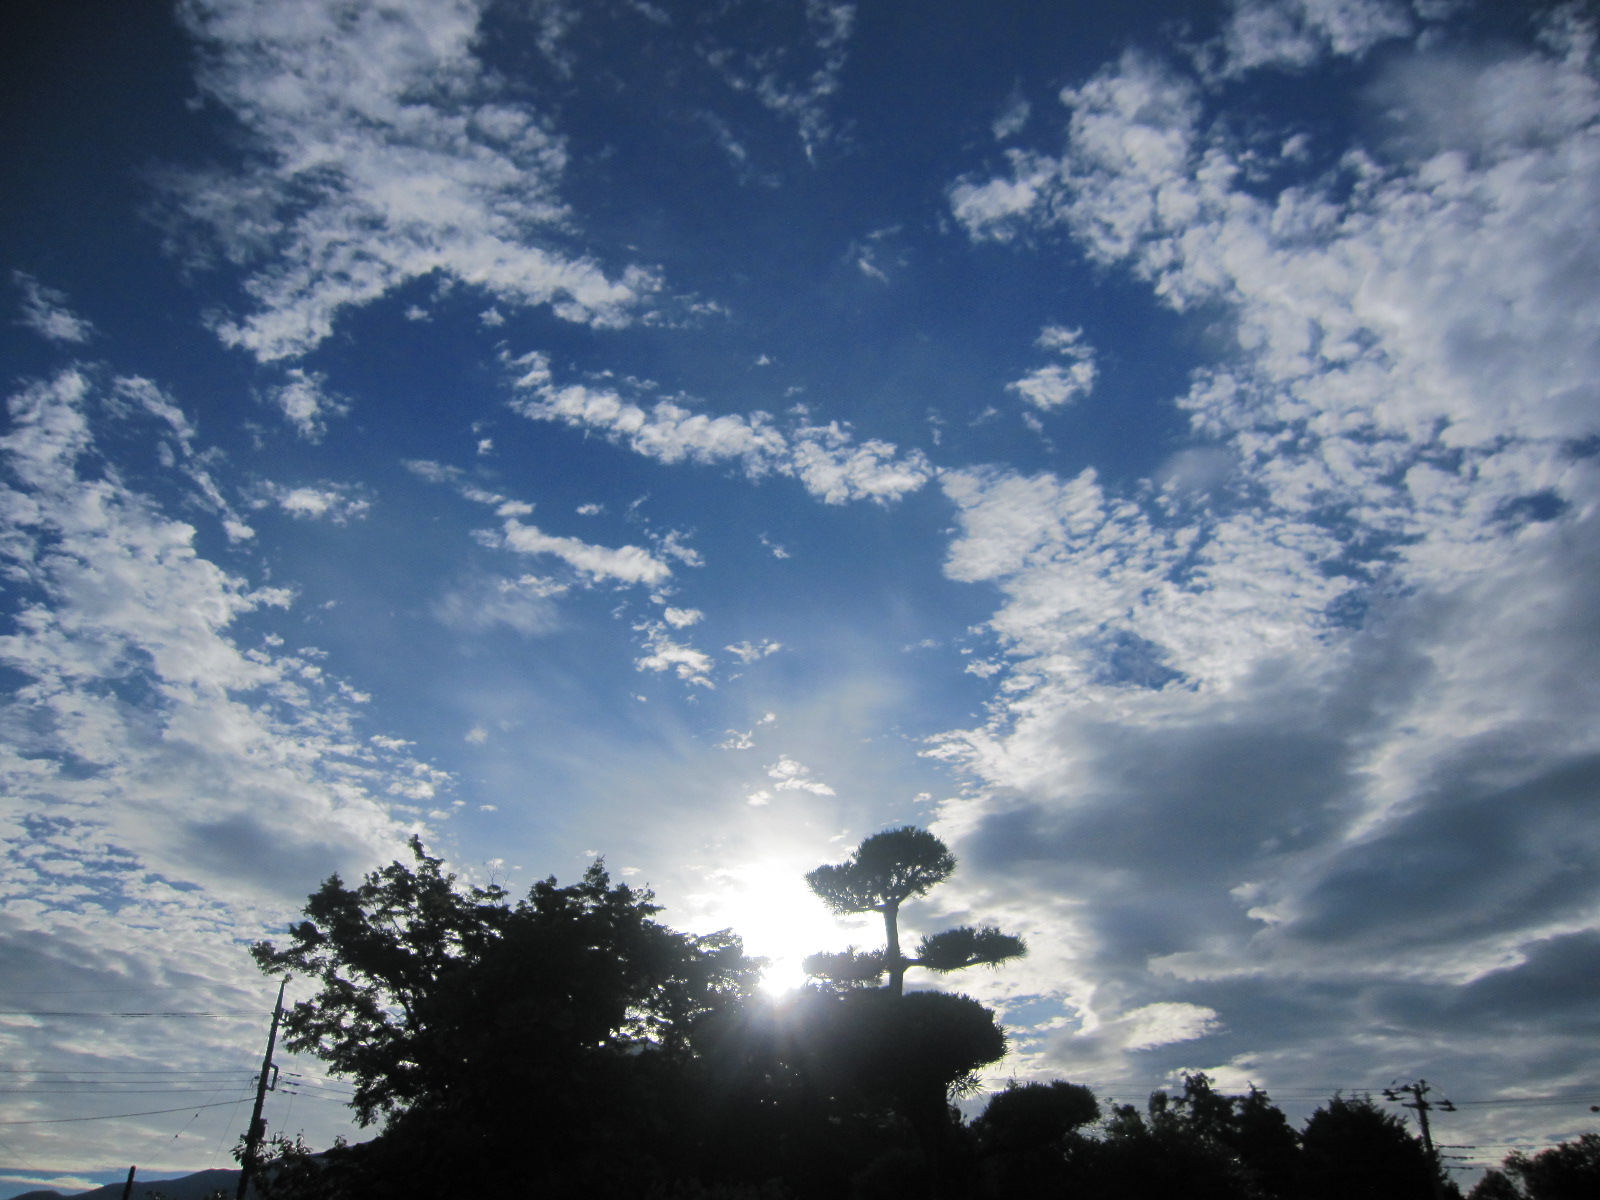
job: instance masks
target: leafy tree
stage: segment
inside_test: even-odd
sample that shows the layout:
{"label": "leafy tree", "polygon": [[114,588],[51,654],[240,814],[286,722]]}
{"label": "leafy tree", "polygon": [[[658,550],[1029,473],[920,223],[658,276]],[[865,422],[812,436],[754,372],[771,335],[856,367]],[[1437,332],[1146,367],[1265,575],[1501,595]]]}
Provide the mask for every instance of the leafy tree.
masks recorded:
{"label": "leafy tree", "polygon": [[982,1113],[969,1125],[977,1147],[980,1196],[990,1197],[1045,1196],[1079,1192],[1073,1168],[1080,1165],[1087,1142],[1080,1130],[1100,1119],[1100,1107],[1090,1088],[1060,1080],[1051,1082],[1009,1083],[1005,1089],[991,1095]]}
{"label": "leafy tree", "polygon": [[982,1113],[971,1124],[986,1152],[997,1153],[1023,1151],[1057,1143],[1072,1132],[1100,1119],[1100,1107],[1092,1091],[1085,1086],[1058,1080],[1053,1082],[1008,1083],[1005,1089],[991,1095]]}
{"label": "leafy tree", "polygon": [[1266,1197],[1287,1199],[1297,1194],[1300,1140],[1283,1113],[1273,1104],[1267,1094],[1252,1085],[1244,1095],[1229,1095],[1217,1092],[1209,1075],[1198,1072],[1184,1075],[1184,1090],[1170,1100],[1170,1114],[1196,1136],[1210,1141],[1228,1150],[1249,1178],[1252,1188]]}
{"label": "leafy tree", "polygon": [[1559,1144],[1532,1155],[1520,1150],[1507,1157],[1499,1170],[1490,1170],[1469,1195],[1469,1200],[1589,1200],[1600,1195],[1600,1134],[1585,1134],[1572,1141]]}
{"label": "leafy tree", "polygon": [[1192,1200],[1254,1200],[1258,1193],[1248,1172],[1227,1145],[1204,1131],[1204,1123],[1193,1121],[1165,1092],[1152,1093],[1144,1115],[1132,1105],[1116,1106],[1105,1124],[1103,1140],[1086,1148],[1077,1172],[1079,1189],[1088,1193],[1125,1200],[1168,1200],[1177,1194]]}
{"label": "leafy tree", "polygon": [[1483,1176],[1468,1194],[1468,1200],[1525,1200],[1516,1184],[1504,1172],[1491,1168]]}
{"label": "leafy tree", "polygon": [[321,986],[315,998],[297,1003],[284,1018],[288,1048],[316,1054],[355,1085],[354,1109],[361,1124],[384,1120],[384,1135],[344,1156],[362,1171],[366,1194],[443,1194],[475,1186],[490,1190],[575,1171],[592,1179],[601,1167],[616,1174],[655,1171],[686,1139],[680,1122],[697,1109],[686,1099],[717,1016],[737,1007],[752,994],[760,967],[728,933],[693,938],[659,925],[649,893],[613,884],[598,861],[570,887],[546,878],[513,906],[501,888],[463,888],[413,839],[413,864],[392,863],[353,888],[332,876],[308,901],[305,920],[290,928],[288,945],[258,944],[252,951],[264,971],[313,977]]}
{"label": "leafy tree", "polygon": [[873,911],[883,914],[886,947],[881,951],[859,952],[852,948],[842,953],[811,955],[805,962],[806,971],[845,986],[872,984],[888,975],[888,990],[897,996],[903,993],[905,971],[913,965],[945,973],[981,964],[996,964],[1026,954],[1024,940],[993,927],[960,927],[921,938],[914,958],[902,954],[898,922],[901,904],[923,894],[952,875],[957,859],[939,838],[925,830],[907,826],[866,837],[845,863],[821,865],[805,876],[808,886],[834,913],[849,914]]}
{"label": "leafy tree", "polygon": [[1308,1119],[1302,1134],[1302,1169],[1300,1191],[1305,1200],[1345,1200],[1353,1195],[1376,1200],[1433,1200],[1441,1187],[1454,1192],[1453,1186],[1445,1183],[1420,1141],[1411,1134],[1401,1118],[1380,1108],[1367,1096],[1348,1098],[1336,1095]]}

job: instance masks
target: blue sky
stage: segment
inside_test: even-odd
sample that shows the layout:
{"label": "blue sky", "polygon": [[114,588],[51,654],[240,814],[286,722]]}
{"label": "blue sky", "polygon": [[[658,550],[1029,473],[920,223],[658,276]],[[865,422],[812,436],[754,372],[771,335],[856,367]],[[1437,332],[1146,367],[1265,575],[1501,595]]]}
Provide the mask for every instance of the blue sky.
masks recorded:
{"label": "blue sky", "polygon": [[[1306,0],[1126,6],[931,4],[230,0],[104,7],[71,1],[25,9],[5,41],[3,576],[0,1054],[15,1077],[0,1138],[10,1191],[224,1165],[271,997],[242,948],[281,926],[327,873],[358,877],[418,832],[467,879],[574,878],[592,858],[656,893],[679,928],[736,927],[784,980],[798,954],[872,936],[829,919],[799,877],[881,827],[917,822],[947,838],[963,867],[908,923],[995,922],[1029,937],[1027,961],[958,983],[1005,1012],[1015,1047],[995,1078],[1069,1077],[1126,1101],[1190,1068],[1264,1086],[1300,1115],[1325,1097],[1425,1075],[1462,1107],[1447,1133],[1481,1158],[1586,1128],[1600,938],[1597,648],[1600,107],[1593,18],[1580,5]],[[272,1126],[324,1141],[343,1128],[335,1081],[271,1101]],[[138,1011],[243,1013],[183,1019],[35,1015]],[[83,1125],[72,1117],[216,1104]],[[194,1071],[239,1069],[202,1097]]]}

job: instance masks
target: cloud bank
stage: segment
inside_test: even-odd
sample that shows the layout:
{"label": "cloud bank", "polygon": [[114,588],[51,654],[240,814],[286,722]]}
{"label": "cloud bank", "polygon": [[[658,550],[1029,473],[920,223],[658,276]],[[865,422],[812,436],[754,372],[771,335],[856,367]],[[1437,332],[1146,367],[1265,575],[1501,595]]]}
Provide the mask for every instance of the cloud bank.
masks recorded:
{"label": "cloud bank", "polygon": [[[945,805],[940,824],[984,870],[972,903],[1008,906],[1042,950],[1028,971],[1073,1014],[1033,1044],[1040,1063],[1069,1070],[1105,1027],[1155,1005],[1196,1004],[1206,1011],[1174,1054],[1090,1053],[1104,1077],[1182,1063],[1269,1078],[1320,1061],[1326,1073],[1360,1070],[1335,1031],[1369,1027],[1363,1012],[1392,1004],[1413,1013],[1489,987],[1532,998],[1545,965],[1591,934],[1600,896],[1588,871],[1600,844],[1573,816],[1596,785],[1596,603],[1600,318],[1589,298],[1600,271],[1600,92],[1592,67],[1593,31],[1565,11],[1548,20],[1542,50],[1484,52],[1438,39],[1387,60],[1371,77],[1358,139],[1308,172],[1304,138],[1221,118],[1219,92],[1250,71],[1300,69],[1410,34],[1417,24],[1399,5],[1248,5],[1197,61],[1140,49],[1061,93],[1060,152],[1013,149],[1001,173],[960,179],[948,190],[952,214],[979,241],[1065,236],[1095,262],[1143,281],[1176,312],[1220,314],[1229,346],[1175,401],[1190,423],[1189,455],[1138,488],[1108,488],[1091,469],[1071,478],[999,468],[949,471],[940,480],[961,521],[945,566],[951,578],[997,586],[1005,600],[988,626],[1009,657],[991,719],[932,748],[971,773],[973,794]],[[1457,1056],[1491,1078],[1536,1059],[1554,1087],[1571,1078],[1574,1029],[1516,1027],[1516,1044],[1429,1045],[1413,1025],[1372,1035],[1387,1061],[1445,1068]],[[1335,1032],[1306,1041],[1309,1020]]]}

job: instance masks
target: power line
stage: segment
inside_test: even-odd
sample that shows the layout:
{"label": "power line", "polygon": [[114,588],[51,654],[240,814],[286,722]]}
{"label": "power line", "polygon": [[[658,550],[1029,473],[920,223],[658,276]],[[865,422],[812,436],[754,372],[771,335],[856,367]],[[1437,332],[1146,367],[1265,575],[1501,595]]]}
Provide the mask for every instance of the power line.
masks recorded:
{"label": "power line", "polygon": [[[135,1088],[107,1089],[99,1085],[91,1085],[95,1090],[44,1088],[0,1088],[0,1094],[25,1095],[133,1095],[148,1094],[211,1095],[226,1089],[227,1085],[225,1081],[215,1086],[194,1088],[165,1088],[149,1089]],[[234,1086],[246,1086],[242,1081]]]}
{"label": "power line", "polygon": [[119,1075],[164,1075],[205,1076],[231,1076],[244,1075],[254,1078],[254,1073],[250,1068],[242,1067],[230,1070],[217,1070],[170,1068],[130,1068],[94,1069],[57,1069],[14,1067],[0,1067],[0,1073],[34,1075],[82,1075],[86,1076]]}
{"label": "power line", "polygon": [[96,1116],[17,1121],[0,1121],[0,1125],[7,1126],[33,1125],[80,1122],[116,1119],[190,1111],[206,1108],[236,1105],[249,1097],[242,1097],[238,1099],[198,1105],[189,1105],[161,1110],[152,1110],[134,1113],[111,1114]]}
{"label": "power line", "polygon": [[169,984],[140,987],[76,988],[38,989],[14,989],[0,993],[0,997],[56,995],[90,995],[131,994],[180,991],[186,993],[191,993],[208,990],[227,991],[236,994],[248,990],[225,984],[207,985],[189,985],[177,986]]}
{"label": "power line", "polygon": [[0,1015],[65,1018],[171,1018],[250,1017],[265,1015],[267,1010],[160,1011],[98,1011],[22,1010],[0,1010]]}

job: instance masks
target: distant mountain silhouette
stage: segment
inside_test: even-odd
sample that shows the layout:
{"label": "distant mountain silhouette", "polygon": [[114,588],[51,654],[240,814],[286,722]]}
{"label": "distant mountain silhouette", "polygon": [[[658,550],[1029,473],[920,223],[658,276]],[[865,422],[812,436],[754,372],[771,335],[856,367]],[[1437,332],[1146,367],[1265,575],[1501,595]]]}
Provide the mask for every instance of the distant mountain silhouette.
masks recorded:
{"label": "distant mountain silhouette", "polygon": [[[240,1171],[233,1169],[212,1169],[173,1179],[144,1180],[136,1178],[131,1193],[132,1200],[154,1200],[158,1195],[166,1200],[203,1200],[220,1189],[232,1200]],[[63,1193],[53,1190],[35,1190],[16,1196],[12,1200],[122,1200],[125,1182],[117,1182],[83,1192]]]}

